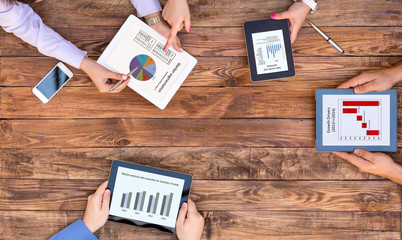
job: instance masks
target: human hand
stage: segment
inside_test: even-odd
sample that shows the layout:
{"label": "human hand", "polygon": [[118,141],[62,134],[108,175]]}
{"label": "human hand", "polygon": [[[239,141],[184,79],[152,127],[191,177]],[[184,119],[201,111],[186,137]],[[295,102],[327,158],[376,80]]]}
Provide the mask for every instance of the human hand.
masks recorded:
{"label": "human hand", "polygon": [[382,153],[373,153],[363,149],[354,149],[353,153],[339,152],[334,152],[334,154],[346,160],[356,166],[360,171],[369,173],[391,179],[393,181],[399,184],[402,184],[402,167],[393,161],[391,157],[386,154]]}
{"label": "human hand", "polygon": [[[151,26],[153,29],[163,36],[167,38],[169,38],[171,33],[171,27],[164,21],[162,21],[158,23]],[[174,36],[173,40],[171,43],[176,51],[181,52],[183,52],[183,48],[182,50],[181,45],[179,38],[176,36]],[[169,47],[167,47],[165,45],[164,50],[165,50]]]}
{"label": "human hand", "polygon": [[338,88],[348,88],[353,87],[356,94],[360,94],[372,91],[382,92],[388,90],[393,87],[393,85],[397,83],[400,79],[401,73],[397,71],[393,68],[384,69],[368,71],[363,72],[357,76],[345,82],[338,86]]}
{"label": "human hand", "polygon": [[289,26],[290,32],[291,42],[294,43],[297,37],[297,35],[305,19],[309,13],[310,9],[307,4],[306,4],[302,2],[294,2],[287,11],[275,14],[270,15],[271,18],[276,20],[285,19],[289,19],[290,24]]}
{"label": "human hand", "polygon": [[86,210],[83,219],[83,221],[90,231],[93,233],[95,232],[105,224],[108,218],[109,212],[110,195],[110,191],[107,187],[108,181],[106,181],[100,185],[94,194],[90,195],[88,199]]}
{"label": "human hand", "polygon": [[[184,27],[189,34],[191,31],[191,24],[189,7],[187,1],[188,0],[168,0],[162,12],[163,17],[172,27],[169,34],[167,43],[164,48],[164,50],[168,49],[175,41],[177,33]],[[176,47],[175,48],[177,51]]]}
{"label": "human hand", "polygon": [[204,225],[204,218],[199,213],[196,208],[195,203],[189,199],[187,203],[183,203],[181,208],[176,222],[177,236],[179,240],[199,240],[202,234]]}
{"label": "human hand", "polygon": [[116,72],[111,71],[99,64],[95,61],[87,57],[85,57],[82,62],[80,68],[89,76],[96,86],[100,92],[108,92],[118,81],[123,80],[124,82],[118,87],[110,93],[115,93],[119,92],[124,89],[127,85],[129,81],[130,77],[128,77],[124,74],[114,73]]}

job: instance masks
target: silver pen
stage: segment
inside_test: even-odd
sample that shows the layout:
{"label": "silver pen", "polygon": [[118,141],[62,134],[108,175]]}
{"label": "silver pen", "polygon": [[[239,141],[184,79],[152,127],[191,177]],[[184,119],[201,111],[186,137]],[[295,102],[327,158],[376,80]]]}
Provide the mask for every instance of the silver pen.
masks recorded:
{"label": "silver pen", "polygon": [[309,20],[309,24],[322,36],[325,40],[329,42],[329,44],[339,52],[342,53],[344,53],[344,50],[343,50],[330,38],[317,27],[311,22]]}
{"label": "silver pen", "polygon": [[[112,92],[114,90],[123,83],[123,80],[121,80],[113,86],[109,91],[110,92]],[[135,68],[126,75],[128,77],[132,75],[139,67],[138,65],[136,68]]]}

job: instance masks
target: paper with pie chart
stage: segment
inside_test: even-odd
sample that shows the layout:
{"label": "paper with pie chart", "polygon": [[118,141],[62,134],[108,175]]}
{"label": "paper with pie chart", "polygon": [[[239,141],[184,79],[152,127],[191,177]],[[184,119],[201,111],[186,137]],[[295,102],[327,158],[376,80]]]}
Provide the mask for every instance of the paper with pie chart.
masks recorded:
{"label": "paper with pie chart", "polygon": [[128,86],[160,108],[164,109],[198,61],[186,52],[178,52],[171,48],[163,50],[166,40],[154,30],[131,14],[98,60],[99,63],[111,70],[123,74],[127,74],[136,69],[132,74]]}

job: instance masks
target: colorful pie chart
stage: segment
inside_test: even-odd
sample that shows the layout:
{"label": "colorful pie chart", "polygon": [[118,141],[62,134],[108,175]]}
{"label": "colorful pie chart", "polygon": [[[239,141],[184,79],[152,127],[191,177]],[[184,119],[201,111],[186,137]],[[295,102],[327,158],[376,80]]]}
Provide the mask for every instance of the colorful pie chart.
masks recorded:
{"label": "colorful pie chart", "polygon": [[138,68],[132,75],[134,78],[140,81],[146,81],[152,79],[156,72],[156,64],[154,60],[149,56],[144,54],[140,54],[142,55],[138,55],[131,60],[129,68],[130,68],[130,71],[138,67]]}

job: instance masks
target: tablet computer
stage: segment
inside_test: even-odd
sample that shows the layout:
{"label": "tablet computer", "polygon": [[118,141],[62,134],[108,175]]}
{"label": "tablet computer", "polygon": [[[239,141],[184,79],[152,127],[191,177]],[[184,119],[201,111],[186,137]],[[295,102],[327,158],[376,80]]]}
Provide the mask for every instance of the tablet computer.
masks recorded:
{"label": "tablet computer", "polygon": [[188,201],[192,179],[191,175],[130,163],[116,160],[114,160],[112,164],[108,185],[111,193],[109,220],[121,222],[143,227],[152,227],[169,232],[176,233],[176,220],[182,203]]}
{"label": "tablet computer", "polygon": [[291,77],[295,76],[295,70],[290,37],[289,24],[287,19],[282,20],[265,19],[261,20],[244,22],[244,32],[246,41],[247,53],[251,77],[252,81],[259,81],[268,80]]}
{"label": "tablet computer", "polygon": [[316,151],[346,151],[350,152],[357,148],[361,148],[370,151],[397,151],[397,91],[393,89],[383,92],[371,92],[364,94],[355,94],[352,89],[318,89],[316,92]]}

